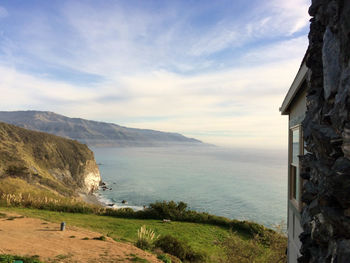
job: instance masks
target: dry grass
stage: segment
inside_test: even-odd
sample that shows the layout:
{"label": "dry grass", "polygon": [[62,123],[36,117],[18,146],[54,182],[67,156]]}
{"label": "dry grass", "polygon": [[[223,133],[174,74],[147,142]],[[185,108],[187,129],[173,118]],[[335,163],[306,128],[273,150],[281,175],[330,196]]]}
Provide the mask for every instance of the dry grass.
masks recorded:
{"label": "dry grass", "polygon": [[21,207],[42,209],[54,211],[70,212],[81,213],[86,213],[101,214],[105,213],[105,208],[88,204],[77,199],[73,199],[57,196],[49,197],[45,195],[38,194],[24,193],[9,194],[0,192],[0,206],[9,207]]}
{"label": "dry grass", "polygon": [[136,243],[136,246],[142,249],[148,249],[152,248],[153,244],[159,237],[159,234],[157,237],[154,231],[150,229],[147,229],[145,225],[144,225],[140,227],[137,232],[138,239]]}
{"label": "dry grass", "polygon": [[226,257],[221,259],[221,263],[252,263],[256,262],[263,263],[278,263],[287,262],[286,253],[287,241],[286,237],[282,231],[282,227],[283,226],[279,225],[275,227],[277,232],[267,232],[269,241],[267,245],[262,238],[256,234],[253,239],[243,240],[239,238],[235,233],[231,233],[231,235],[222,242],[221,241],[221,245],[225,251]]}
{"label": "dry grass", "polygon": [[43,187],[56,192],[64,196],[73,196],[75,191],[83,185],[84,164],[94,159],[92,151],[85,145],[75,141],[44,133],[28,130],[0,122],[0,176],[1,180],[8,179],[21,179],[29,185],[39,188]]}

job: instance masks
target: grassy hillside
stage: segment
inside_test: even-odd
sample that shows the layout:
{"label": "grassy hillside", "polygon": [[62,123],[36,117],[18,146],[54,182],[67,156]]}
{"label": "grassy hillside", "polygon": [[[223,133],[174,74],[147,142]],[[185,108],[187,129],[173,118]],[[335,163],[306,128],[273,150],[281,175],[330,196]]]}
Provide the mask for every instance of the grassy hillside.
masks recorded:
{"label": "grassy hillside", "polygon": [[[156,234],[162,236],[170,235],[187,244],[195,251],[206,255],[205,262],[277,262],[284,255],[286,239],[282,236],[278,236],[274,243],[267,246],[246,236],[230,230],[222,227],[205,224],[182,222],[176,222],[164,223],[160,220],[152,220],[130,219],[118,218],[107,216],[101,216],[90,214],[68,213],[39,210],[34,209],[12,208],[5,208],[1,207],[0,212],[13,212],[30,217],[34,217],[57,223],[66,222],[68,226],[76,226],[91,229],[119,241],[136,243],[137,239],[137,230],[144,225],[155,231]],[[236,249],[234,250],[230,249],[233,241]]]}
{"label": "grassy hillside", "polygon": [[84,187],[84,176],[88,163],[96,166],[94,159],[93,153],[87,146],[77,142],[49,134],[27,130],[16,126],[0,122],[0,196],[2,193],[9,194],[20,193],[24,194],[41,195],[49,197],[58,196],[64,196],[68,197],[76,195],[76,191]]}

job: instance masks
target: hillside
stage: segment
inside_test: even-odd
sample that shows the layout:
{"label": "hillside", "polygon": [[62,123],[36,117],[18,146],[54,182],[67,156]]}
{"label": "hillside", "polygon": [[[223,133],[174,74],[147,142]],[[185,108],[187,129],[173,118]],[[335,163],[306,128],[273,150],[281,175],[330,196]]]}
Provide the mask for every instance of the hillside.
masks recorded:
{"label": "hillside", "polygon": [[[25,216],[25,218],[17,217],[12,221],[4,220],[8,225],[19,223],[29,218],[39,218],[46,221],[41,227],[25,227],[23,231],[18,234],[18,243],[23,241],[25,238],[36,239],[38,243],[34,245],[39,249],[34,249],[26,253],[20,249],[13,246],[7,242],[3,242],[3,249],[11,249],[10,253],[22,254],[30,256],[37,255],[44,259],[48,257],[52,259],[58,254],[72,254],[77,256],[84,255],[90,257],[91,262],[112,262],[109,260],[105,261],[93,260],[95,248],[86,248],[86,244],[82,244],[77,247],[80,251],[72,251],[75,245],[67,247],[59,236],[64,236],[68,237],[73,234],[70,231],[78,228],[86,233],[87,230],[96,232],[91,237],[103,235],[108,239],[111,238],[116,241],[125,243],[130,242],[135,244],[138,238],[137,232],[140,227],[144,225],[155,231],[156,235],[165,236],[170,235],[181,241],[180,244],[185,244],[199,254],[206,255],[204,259],[200,261],[193,260],[185,260],[181,262],[211,263],[218,262],[224,263],[239,262],[243,263],[254,262],[268,263],[275,262],[286,262],[285,258],[286,238],[278,234],[267,229],[263,231],[269,236],[269,245],[261,239],[244,234],[241,229],[234,226],[230,229],[225,227],[202,223],[184,222],[180,222],[174,221],[165,223],[161,220],[149,219],[142,219],[120,218],[114,216],[48,211],[40,209],[4,207],[0,207],[0,215],[16,214]],[[60,222],[67,222],[67,232],[52,232],[51,236],[56,233],[57,240],[56,245],[48,248],[43,241],[43,239],[49,239],[47,232],[39,230],[45,227],[58,229]],[[78,242],[84,237],[88,236],[88,234],[74,233],[74,238],[67,242]],[[13,238],[15,233],[4,227],[2,233],[5,237],[10,236]],[[159,249],[155,249],[151,253],[164,254]],[[61,262],[76,262],[69,257],[66,261],[58,261]],[[176,246],[173,252],[177,251],[181,251],[180,246]],[[53,254],[61,247],[63,247],[60,253]],[[127,259],[113,262],[130,262]],[[149,262],[147,261],[129,260],[132,262]],[[89,240],[81,240],[85,242],[95,242],[89,238]],[[102,245],[109,246],[104,242],[98,241]],[[147,258],[139,252],[137,253],[143,258]],[[171,263],[178,263],[178,260],[172,260]],[[118,244],[120,250],[124,246]],[[51,256],[47,255],[48,252],[53,253]],[[112,254],[114,251],[107,250]],[[32,232],[28,233],[25,237],[25,232]],[[88,262],[83,260],[77,262]],[[55,223],[55,225],[50,224],[49,222]],[[83,249],[83,253],[78,253]]]}
{"label": "hillside", "polygon": [[201,144],[201,141],[192,138],[188,138],[178,133],[171,133],[145,129],[128,128],[111,123],[92,121],[79,118],[69,118],[52,112],[38,111],[0,111],[0,121],[15,125],[32,130],[40,131],[76,140],[83,143],[93,146],[146,146],[169,145],[177,144],[186,145]]}
{"label": "hillside", "polygon": [[101,179],[99,171],[94,158],[93,152],[85,145],[75,141],[44,133],[28,130],[12,125],[0,122],[0,194],[31,193],[33,194],[44,191],[46,196],[53,194],[70,197],[75,196],[79,193],[88,193],[95,190],[98,186]]}
{"label": "hillside", "polygon": [[[53,263],[62,263],[85,262],[93,263],[102,262],[138,262],[161,263],[162,261],[156,259],[156,255],[153,255],[136,247],[129,243],[123,242],[118,242],[109,237],[102,241],[97,238],[103,235],[95,231],[73,226],[69,221],[65,231],[59,231],[59,222],[53,223],[38,219],[25,217],[15,213],[2,213],[3,209],[0,208],[0,223],[1,227],[0,250],[0,263],[17,262],[23,262],[12,260],[2,260],[1,253],[13,254],[40,259],[40,262]],[[28,261],[31,263],[37,263],[38,260]],[[68,218],[64,217],[60,220],[65,220]],[[26,212],[33,211],[28,209]]]}

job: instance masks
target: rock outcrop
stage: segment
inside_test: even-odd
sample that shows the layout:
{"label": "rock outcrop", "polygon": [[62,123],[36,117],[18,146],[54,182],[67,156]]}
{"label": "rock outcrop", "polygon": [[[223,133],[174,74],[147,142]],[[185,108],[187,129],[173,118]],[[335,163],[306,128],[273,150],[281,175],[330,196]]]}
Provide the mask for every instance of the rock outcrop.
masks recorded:
{"label": "rock outcrop", "polygon": [[93,152],[85,145],[78,142],[41,132],[32,131],[0,122],[0,179],[4,182],[10,178],[17,178],[39,189],[43,188],[51,190],[65,196],[76,196],[80,193],[91,193],[97,189],[101,180],[99,170],[94,158]]}
{"label": "rock outcrop", "polygon": [[306,142],[307,154],[301,157],[301,175],[304,180],[302,199],[305,205],[302,211],[302,226],[304,230],[300,237],[302,244],[300,262],[350,262],[350,121],[349,117],[350,109],[350,0],[312,0],[312,4],[308,12],[312,16],[310,28],[308,52],[306,58],[306,64],[311,69],[307,80],[308,85],[307,96],[307,110],[305,119],[303,123],[304,138]]}

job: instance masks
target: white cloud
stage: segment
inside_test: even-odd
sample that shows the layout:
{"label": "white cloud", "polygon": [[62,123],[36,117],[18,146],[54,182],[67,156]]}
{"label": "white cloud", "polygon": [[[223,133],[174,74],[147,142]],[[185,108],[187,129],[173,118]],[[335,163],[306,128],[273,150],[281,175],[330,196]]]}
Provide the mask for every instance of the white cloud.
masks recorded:
{"label": "white cloud", "polygon": [[249,42],[278,37],[284,37],[289,36],[305,28],[309,23],[309,16],[307,11],[310,4],[308,0],[282,1],[273,0],[269,1],[265,1],[259,5],[249,14],[245,17],[239,17],[230,21],[223,20],[219,22],[213,27],[199,36],[195,36],[196,40],[191,49],[189,54],[196,55],[196,56],[210,54],[227,48],[231,48],[243,46]]}
{"label": "white cloud", "polygon": [[[107,78],[113,78],[117,75],[129,74],[129,72],[146,72],[150,70],[167,69],[171,68],[185,72],[189,71],[216,68],[220,66],[220,62],[206,57],[227,49],[233,50],[238,47],[268,39],[274,39],[287,36],[298,31],[308,23],[307,6],[305,0],[298,0],[291,2],[271,0],[262,3],[245,16],[237,14],[236,17],[224,17],[207,27],[199,29],[192,26],[190,20],[196,10],[166,10],[160,13],[145,12],[136,8],[128,11],[120,5],[112,5],[107,9],[76,2],[67,2],[62,8],[62,25],[55,25],[50,23],[51,19],[42,15],[31,17],[22,29],[22,36],[25,41],[15,44],[21,52],[26,51],[32,55],[25,63],[31,64],[33,57],[54,65],[63,66],[78,71],[101,75]],[[57,30],[56,26],[62,26],[65,30]],[[70,34],[64,36],[62,32]]]}
{"label": "white cloud", "polygon": [[257,6],[253,12],[251,23],[258,25],[256,28],[255,33],[260,34],[276,36],[276,35],[285,36],[291,35],[299,31],[307,26],[309,22],[308,8],[310,5],[310,1],[308,0],[278,1],[280,0],[271,0],[269,1],[264,1],[262,5]]}
{"label": "white cloud", "polygon": [[0,6],[0,18],[3,18],[8,16],[9,15],[7,9],[3,8],[5,7]]}
{"label": "white cloud", "polygon": [[[287,119],[279,115],[278,109],[299,66],[307,45],[307,36],[293,38],[294,34],[304,29],[308,22],[306,0],[282,1],[273,0],[264,2],[245,17],[225,18],[202,30],[190,27],[187,20],[194,10],[182,10],[181,19],[170,10],[157,15],[135,9],[129,14],[121,6],[113,5],[108,9],[100,9],[80,3],[68,1],[63,8],[62,27],[59,31],[50,22],[50,17],[34,16],[21,29],[22,43],[17,43],[9,39],[6,48],[7,59],[5,64],[0,65],[0,110],[34,109],[54,111],[68,116],[114,122],[130,126],[178,132],[210,142],[240,146],[260,146],[279,147],[286,144]],[[45,75],[26,73],[15,68],[17,62],[29,68],[33,63],[35,67],[44,62],[55,67],[96,74],[103,77],[101,82],[87,87],[77,86],[64,80],[60,81],[49,80]],[[227,58],[207,58],[226,49],[233,49],[241,47],[243,55]],[[236,64],[221,70],[220,63],[226,64],[229,59]],[[177,71],[190,72],[196,71],[196,74],[179,74]],[[31,56],[23,57],[15,55],[26,52]]]}
{"label": "white cloud", "polygon": [[[75,117],[109,121],[133,127],[149,128],[167,131],[175,131],[213,143],[228,145],[253,147],[258,146],[279,147],[285,143],[286,137],[286,119],[279,115],[278,109],[300,63],[300,58],[293,59],[236,69],[231,69],[193,76],[185,76],[165,71],[156,71],[146,74],[135,74],[118,78],[118,82],[110,82],[102,85],[97,89],[83,88],[33,77],[4,67],[0,67],[0,74],[5,77],[0,80],[0,91],[2,96],[1,110],[18,109],[27,109],[28,105],[37,109],[49,110]],[[109,101],[101,101],[100,97],[112,99]],[[289,45],[281,42],[280,46]]]}
{"label": "white cloud", "polygon": [[311,0],[300,0],[286,1],[272,0],[271,6],[275,11],[279,13],[279,15],[284,22],[283,24],[287,27],[289,34],[293,34],[309,24],[309,20],[310,18],[308,14],[308,9],[311,4]]}

